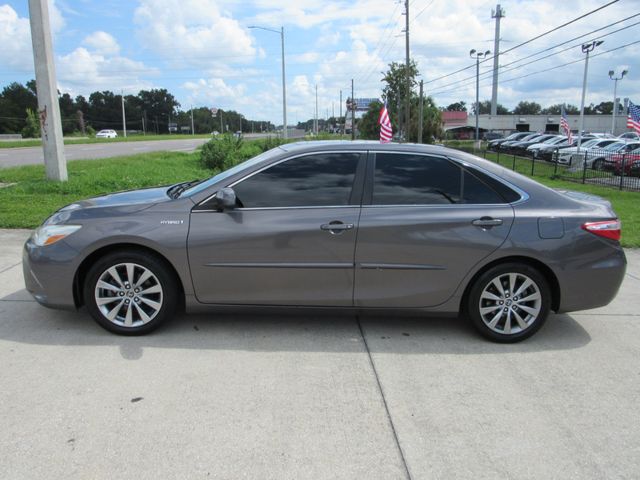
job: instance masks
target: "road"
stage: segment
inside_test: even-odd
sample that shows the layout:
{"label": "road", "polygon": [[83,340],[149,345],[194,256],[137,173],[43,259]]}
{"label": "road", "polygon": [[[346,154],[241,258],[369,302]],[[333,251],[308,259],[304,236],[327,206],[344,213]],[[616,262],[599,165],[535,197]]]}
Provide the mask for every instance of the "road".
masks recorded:
{"label": "road", "polygon": [[[83,159],[94,159],[132,155],[158,151],[191,152],[209,140],[200,138],[182,138],[174,140],[158,140],[127,142],[112,142],[100,144],[85,144],[65,145],[65,154],[68,161]],[[25,165],[40,164],[44,163],[43,151],[41,147],[0,149],[0,168]],[[263,137],[267,134],[246,134],[243,138],[250,139]],[[304,136],[304,131],[295,130],[292,134],[292,138],[300,138]]]}
{"label": "road", "polygon": [[479,338],[465,322],[449,319],[291,315],[287,316],[180,315],[154,335],[136,338],[119,337],[103,331],[83,312],[62,312],[42,308],[23,290],[20,251],[28,231],[0,231],[0,412],[0,478],[95,479],[127,478],[314,479],[574,479],[637,478],[640,467],[640,379],[638,370],[640,350],[640,251],[628,251],[629,269],[618,298],[609,307],[567,315],[553,315],[541,331],[523,344],[497,345]]}

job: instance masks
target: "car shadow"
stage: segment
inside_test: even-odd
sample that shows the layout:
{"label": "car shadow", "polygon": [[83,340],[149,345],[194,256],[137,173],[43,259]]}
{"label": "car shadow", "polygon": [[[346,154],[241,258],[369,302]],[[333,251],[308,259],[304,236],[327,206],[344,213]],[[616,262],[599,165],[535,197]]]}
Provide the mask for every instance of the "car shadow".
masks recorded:
{"label": "car shadow", "polygon": [[307,314],[296,312],[281,314],[179,314],[154,333],[139,337],[126,337],[111,334],[97,325],[84,309],[77,311],[64,311],[47,309],[26,299],[23,290],[0,298],[0,340],[37,345],[86,346],[117,346],[123,358],[134,360],[142,357],[146,348],[203,349],[267,352],[321,352],[362,353],[367,346],[372,353],[415,354],[452,354],[467,355],[549,351],[581,348],[592,340],[585,329],[569,315],[551,315],[546,324],[536,335],[523,342],[509,345],[492,343],[479,336],[467,321],[457,318],[430,318],[389,315],[361,316],[335,313]]}

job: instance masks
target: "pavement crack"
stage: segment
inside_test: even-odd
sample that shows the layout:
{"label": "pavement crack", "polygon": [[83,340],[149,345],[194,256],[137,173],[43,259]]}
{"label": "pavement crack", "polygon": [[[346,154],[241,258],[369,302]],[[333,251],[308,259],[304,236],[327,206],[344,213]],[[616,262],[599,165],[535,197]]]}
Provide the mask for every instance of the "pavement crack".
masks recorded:
{"label": "pavement crack", "polygon": [[21,265],[22,262],[19,262],[6,268],[0,271],[0,275],[1,274],[18,266]]}
{"label": "pavement crack", "polygon": [[636,280],[639,280],[640,282],[640,277],[637,276],[633,274],[627,272],[626,275]]}
{"label": "pavement crack", "polygon": [[390,425],[396,446],[404,467],[407,480],[413,480],[403,451],[394,425],[386,399],[373,358],[370,351],[362,325],[360,321],[360,317],[359,314],[356,318],[359,330],[366,349],[369,360],[383,403],[389,425]]}

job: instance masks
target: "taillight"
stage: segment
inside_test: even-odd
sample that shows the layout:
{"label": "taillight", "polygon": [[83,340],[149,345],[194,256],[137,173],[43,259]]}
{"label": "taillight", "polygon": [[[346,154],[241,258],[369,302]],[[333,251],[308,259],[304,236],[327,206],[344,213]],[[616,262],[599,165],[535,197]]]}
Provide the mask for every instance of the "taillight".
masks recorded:
{"label": "taillight", "polygon": [[619,219],[605,221],[591,222],[584,223],[582,226],[583,229],[598,236],[614,240],[619,241],[621,237],[621,223]]}

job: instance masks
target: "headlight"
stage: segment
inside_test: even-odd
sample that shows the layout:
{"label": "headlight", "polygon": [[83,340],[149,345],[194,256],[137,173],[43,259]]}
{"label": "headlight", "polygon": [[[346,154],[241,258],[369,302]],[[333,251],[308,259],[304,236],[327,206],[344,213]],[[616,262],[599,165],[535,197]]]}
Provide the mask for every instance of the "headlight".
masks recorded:
{"label": "headlight", "polygon": [[37,246],[44,246],[53,244],[82,228],[78,225],[44,225],[35,230],[32,239]]}

